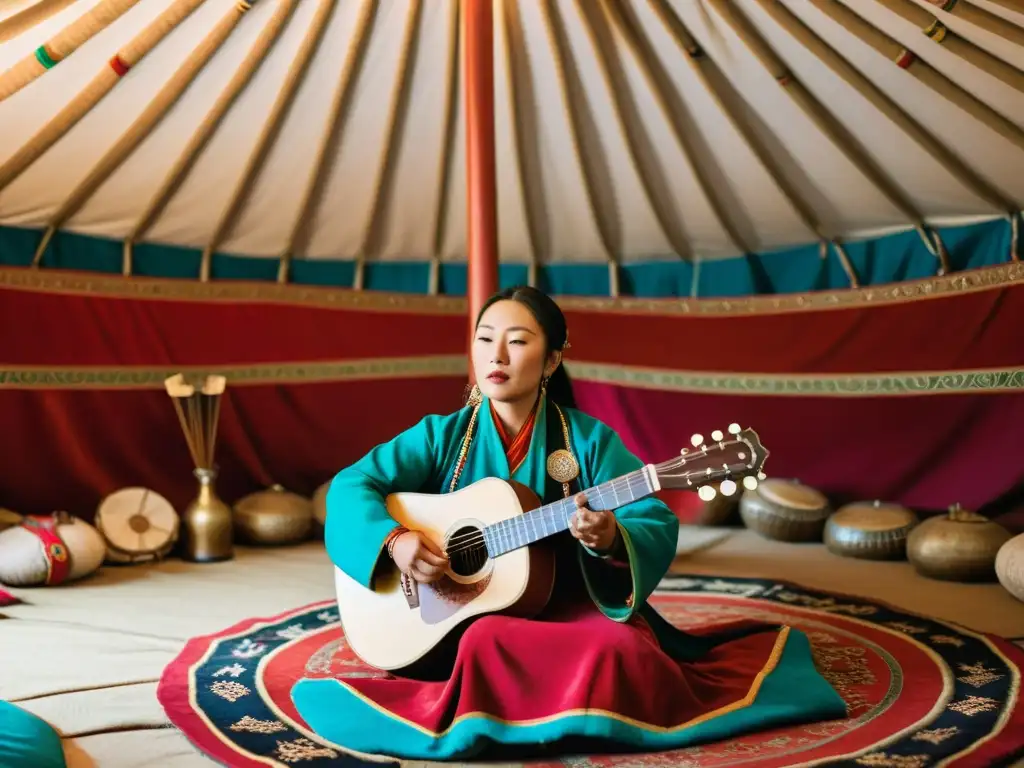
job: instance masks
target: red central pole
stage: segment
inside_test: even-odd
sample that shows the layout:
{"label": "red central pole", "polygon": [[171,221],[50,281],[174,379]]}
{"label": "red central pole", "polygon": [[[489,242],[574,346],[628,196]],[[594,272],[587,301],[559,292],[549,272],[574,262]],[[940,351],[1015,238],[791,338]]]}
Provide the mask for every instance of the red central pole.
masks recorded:
{"label": "red central pole", "polygon": [[[477,314],[485,301],[498,289],[498,266],[495,145],[493,24],[493,0],[463,0],[462,30],[465,49],[465,87],[467,154],[468,274],[469,344],[471,344]],[[476,380],[470,365],[470,382]]]}

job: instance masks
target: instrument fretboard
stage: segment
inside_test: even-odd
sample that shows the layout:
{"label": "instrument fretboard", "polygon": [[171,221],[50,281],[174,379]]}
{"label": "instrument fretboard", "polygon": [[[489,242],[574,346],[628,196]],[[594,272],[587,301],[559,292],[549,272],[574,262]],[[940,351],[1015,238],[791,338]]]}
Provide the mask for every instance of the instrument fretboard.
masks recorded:
{"label": "instrument fretboard", "polygon": [[[529,545],[550,536],[567,530],[576,506],[571,496],[522,514],[485,527],[483,531],[485,544],[491,557],[495,557]],[[613,510],[653,494],[654,489],[645,469],[640,469],[618,478],[585,490],[589,508],[596,510]]]}

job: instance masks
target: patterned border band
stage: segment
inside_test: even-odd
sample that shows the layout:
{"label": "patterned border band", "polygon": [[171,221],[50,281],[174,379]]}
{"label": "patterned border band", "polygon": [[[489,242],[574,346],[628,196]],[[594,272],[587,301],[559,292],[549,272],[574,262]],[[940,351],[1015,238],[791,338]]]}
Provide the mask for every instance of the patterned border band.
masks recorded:
{"label": "patterned border band", "polygon": [[[710,372],[647,368],[567,360],[564,365],[575,380],[626,387],[716,395],[754,395],[820,397],[859,397],[1024,392],[1024,368],[1016,367],[958,371],[919,371],[875,373],[773,374],[750,372]],[[227,376],[229,386],[290,385],[368,381],[390,379],[463,378],[469,369],[465,355],[452,355],[336,361],[291,362],[238,365],[164,368],[87,366],[55,368],[39,366],[19,366],[0,369],[0,390],[133,390],[162,389],[165,378],[177,372],[192,376],[216,373]]]}
{"label": "patterned border band", "polygon": [[[129,280],[117,275],[50,269],[44,270],[15,267],[0,267],[0,289],[147,300],[270,303],[369,311],[406,312],[464,316],[468,310],[465,298],[454,296],[432,296],[393,292],[353,290],[349,288],[247,281],[218,281],[204,282],[188,279],[136,277]],[[927,299],[938,299],[972,292],[1010,288],[1024,281],[1024,262],[1014,262],[941,276],[855,289],[826,290],[801,293],[694,299],[660,298],[555,296],[563,310],[673,316],[732,316],[814,311],[885,305]]]}
{"label": "patterned border band", "polygon": [[774,374],[685,371],[575,362],[566,360],[565,365],[571,377],[576,380],[638,388],[717,395],[753,395],[815,397],[880,397],[955,394],[991,394],[1024,391],[1024,368],[1004,368],[983,370],[829,374]]}

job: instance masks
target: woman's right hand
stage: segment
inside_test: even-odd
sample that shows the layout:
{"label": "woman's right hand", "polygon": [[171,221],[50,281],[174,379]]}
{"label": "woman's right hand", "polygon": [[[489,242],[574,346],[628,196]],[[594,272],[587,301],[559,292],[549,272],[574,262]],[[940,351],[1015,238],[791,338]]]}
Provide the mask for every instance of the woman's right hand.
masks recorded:
{"label": "woman's right hand", "polygon": [[416,531],[407,531],[395,539],[392,552],[392,558],[399,570],[421,583],[431,583],[441,578],[448,561],[438,546],[427,537]]}

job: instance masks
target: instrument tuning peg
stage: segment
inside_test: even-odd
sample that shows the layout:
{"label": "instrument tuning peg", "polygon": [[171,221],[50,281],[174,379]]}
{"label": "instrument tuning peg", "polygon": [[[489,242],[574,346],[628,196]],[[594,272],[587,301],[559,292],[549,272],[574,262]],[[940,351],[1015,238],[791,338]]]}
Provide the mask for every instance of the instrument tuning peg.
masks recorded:
{"label": "instrument tuning peg", "polygon": [[735,435],[739,434],[741,431],[739,424],[735,423],[729,424],[728,431],[729,433]]}
{"label": "instrument tuning peg", "polygon": [[722,440],[724,436],[720,430],[714,430],[711,435],[713,441],[718,442]]}
{"label": "instrument tuning peg", "polygon": [[745,489],[753,491],[758,487],[758,481],[756,477],[751,476],[747,476],[743,478],[743,484]]}
{"label": "instrument tuning peg", "polygon": [[761,472],[760,471],[757,475],[757,479],[760,481],[764,481],[767,477],[765,473]]}
{"label": "instrument tuning peg", "polygon": [[701,500],[708,502],[714,499],[717,494],[716,490],[712,486],[706,485],[699,488],[698,495]]}
{"label": "instrument tuning peg", "polygon": [[699,434],[693,434],[690,440],[691,444],[695,447],[701,446],[704,440],[703,436]]}
{"label": "instrument tuning peg", "polygon": [[726,479],[720,483],[719,489],[723,496],[729,497],[736,493],[737,487],[736,483],[730,479]]}

